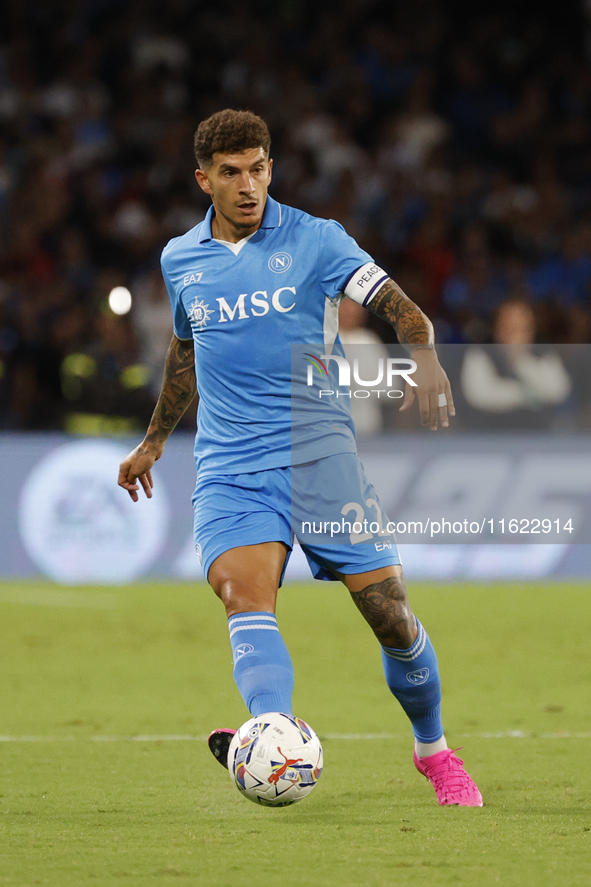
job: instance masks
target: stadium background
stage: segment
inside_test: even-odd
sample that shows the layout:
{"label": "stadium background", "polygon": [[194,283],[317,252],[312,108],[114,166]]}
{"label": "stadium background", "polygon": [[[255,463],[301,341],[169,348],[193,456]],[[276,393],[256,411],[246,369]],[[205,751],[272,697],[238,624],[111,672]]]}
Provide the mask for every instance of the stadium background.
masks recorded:
{"label": "stadium background", "polygon": [[[500,342],[499,319],[505,307],[517,304],[530,313],[529,341],[551,347],[572,379],[588,379],[591,314],[591,7],[586,2],[532,3],[396,2],[197,2],[178,0],[166,4],[118,0],[8,3],[0,37],[0,456],[5,476],[0,574],[67,576],[50,569],[27,535],[24,499],[36,477],[30,473],[49,454],[78,452],[76,482],[45,473],[64,537],[79,534],[80,552],[63,555],[72,564],[98,536],[115,538],[129,517],[106,469],[99,483],[84,460],[85,446],[94,440],[100,456],[117,464],[111,438],[137,440],[151,414],[171,330],[168,301],[159,272],[159,254],[165,242],[200,221],[209,203],[193,180],[192,134],[199,120],[224,106],[248,107],[265,117],[273,134],[274,197],[315,214],[338,219],[434,320],[438,342],[460,346]],[[195,416],[188,413],[161,467],[170,509],[155,522],[153,556],[127,578],[149,575],[190,578],[201,575],[190,546],[191,434]],[[587,549],[546,555],[527,546],[520,555],[512,551],[508,575],[587,575]],[[537,439],[566,430],[582,439],[591,425],[589,386],[574,390],[536,431]],[[460,553],[421,549],[408,553],[410,575],[493,576],[491,560],[480,574]],[[343,317],[351,341],[392,343],[393,331],[375,318]],[[366,450],[377,434],[395,450],[398,418],[393,407],[367,419]],[[126,287],[132,294],[131,312],[116,315],[108,303],[114,287]],[[108,581],[117,575],[84,575],[84,567],[69,581]],[[103,565],[117,559],[108,545],[95,555]],[[460,414],[455,433],[467,430]],[[184,480],[180,485],[176,467],[182,463]],[[80,440],[79,450],[61,450]]]}
{"label": "stadium background", "polygon": [[[311,799],[282,811],[267,811],[241,800],[203,741],[213,727],[242,723],[247,713],[231,679],[228,637],[219,602],[201,582],[191,540],[192,416],[186,416],[157,467],[157,499],[134,506],[114,482],[118,456],[140,438],[152,408],[171,329],[157,261],[164,242],[199,221],[207,207],[193,180],[192,134],[201,118],[225,106],[250,107],[270,121],[276,164],[272,195],[317,214],[336,217],[432,316],[444,347],[486,358],[494,344],[518,338],[563,381],[543,410],[524,409],[494,417],[467,402],[458,377],[453,384],[461,409],[450,433],[433,435],[388,409],[359,413],[364,460],[383,472],[380,495],[389,500],[409,458],[419,479],[438,455],[450,456],[465,490],[476,455],[485,476],[493,477],[488,456],[515,462],[526,454],[555,460],[545,479],[562,478],[555,507],[590,498],[591,2],[413,0],[332,2],[188,0],[4,0],[0,28],[0,883],[11,887],[183,883],[207,887],[251,887],[253,882],[322,887],[588,887],[590,838],[589,545],[409,546],[404,556],[412,603],[436,644],[444,685],[446,734],[484,793],[483,809],[438,808],[432,789],[412,768],[408,722],[385,688],[374,639],[339,583],[288,582],[279,596],[281,626],[296,667],[295,709],[322,737],[327,767]],[[378,350],[392,332],[372,321],[368,328],[346,302],[342,319],[348,340]],[[132,311],[118,316],[108,306],[115,286],[132,292]],[[509,471],[500,490],[514,494]]]}

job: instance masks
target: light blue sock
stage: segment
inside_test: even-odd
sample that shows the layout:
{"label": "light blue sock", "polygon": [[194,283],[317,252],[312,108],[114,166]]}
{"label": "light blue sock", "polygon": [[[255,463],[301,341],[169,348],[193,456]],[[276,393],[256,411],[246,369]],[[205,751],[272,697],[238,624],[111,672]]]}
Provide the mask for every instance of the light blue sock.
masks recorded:
{"label": "light blue sock", "polygon": [[411,722],[414,735],[417,741],[424,743],[433,743],[444,735],[440,709],[441,689],[437,658],[432,644],[425,630],[417,619],[418,634],[416,639],[410,648],[404,650],[382,647],[382,659],[388,687],[398,700]]}
{"label": "light blue sock", "polygon": [[278,711],[292,715],[292,704],[291,700],[294,683],[293,667],[290,656],[278,628],[275,615],[267,612],[246,612],[230,617],[228,624],[234,664],[234,679],[244,701],[252,716],[272,711]]}

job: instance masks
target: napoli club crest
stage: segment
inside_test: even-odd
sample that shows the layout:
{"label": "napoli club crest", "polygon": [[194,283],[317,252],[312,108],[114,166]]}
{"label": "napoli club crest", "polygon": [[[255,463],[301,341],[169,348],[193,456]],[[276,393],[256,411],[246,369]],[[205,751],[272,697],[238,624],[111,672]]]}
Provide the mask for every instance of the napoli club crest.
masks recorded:
{"label": "napoli club crest", "polygon": [[428,668],[424,667],[415,671],[410,672],[406,674],[406,678],[411,684],[415,685],[419,685],[423,684],[428,680],[430,673]]}
{"label": "napoli club crest", "polygon": [[268,266],[270,270],[276,273],[282,273],[288,270],[292,264],[292,257],[289,253],[281,251],[274,254],[268,259]]}

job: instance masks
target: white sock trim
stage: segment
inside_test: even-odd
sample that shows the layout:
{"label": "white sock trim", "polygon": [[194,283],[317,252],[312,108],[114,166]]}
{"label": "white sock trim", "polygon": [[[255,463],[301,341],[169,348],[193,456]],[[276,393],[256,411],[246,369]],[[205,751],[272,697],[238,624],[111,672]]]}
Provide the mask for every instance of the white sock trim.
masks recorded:
{"label": "white sock trim", "polygon": [[231,638],[237,633],[241,631],[258,630],[267,630],[279,632],[279,628],[275,625],[267,624],[260,624],[250,623],[246,625],[239,625],[234,627],[230,630],[229,637]]}
{"label": "white sock trim", "polygon": [[431,756],[447,749],[448,745],[444,734],[438,741],[427,743],[420,742],[415,739],[415,749],[416,753],[419,758],[425,758]]}
{"label": "white sock trim", "polygon": [[251,614],[241,614],[230,617],[229,622],[230,628],[238,623],[263,622],[269,622],[276,625],[276,617],[274,614],[256,613]]}

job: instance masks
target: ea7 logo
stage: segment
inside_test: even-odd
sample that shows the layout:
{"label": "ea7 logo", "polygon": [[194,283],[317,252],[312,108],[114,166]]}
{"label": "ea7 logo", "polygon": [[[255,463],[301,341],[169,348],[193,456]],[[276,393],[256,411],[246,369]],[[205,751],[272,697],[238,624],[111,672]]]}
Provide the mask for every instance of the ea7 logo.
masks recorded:
{"label": "ea7 logo", "polygon": [[183,285],[186,286],[191,285],[189,284],[200,282],[203,276],[203,271],[196,271],[185,276],[183,280]]}
{"label": "ea7 logo", "polygon": [[420,685],[425,683],[429,677],[429,669],[425,667],[421,669],[407,673],[406,676],[407,681],[414,685]]}
{"label": "ea7 logo", "polygon": [[[285,286],[274,291],[270,297],[267,291],[256,291],[250,297],[246,294],[240,294],[232,308],[224,297],[217,298],[220,312],[218,323],[233,321],[236,317],[240,320],[247,319],[251,316],[263,316],[267,314],[272,306],[277,312],[287,313],[295,307],[296,301],[290,297],[296,295],[296,288]],[[249,299],[250,306],[245,301]],[[247,308],[250,307],[250,316]],[[292,296],[286,295],[288,292]]]}

